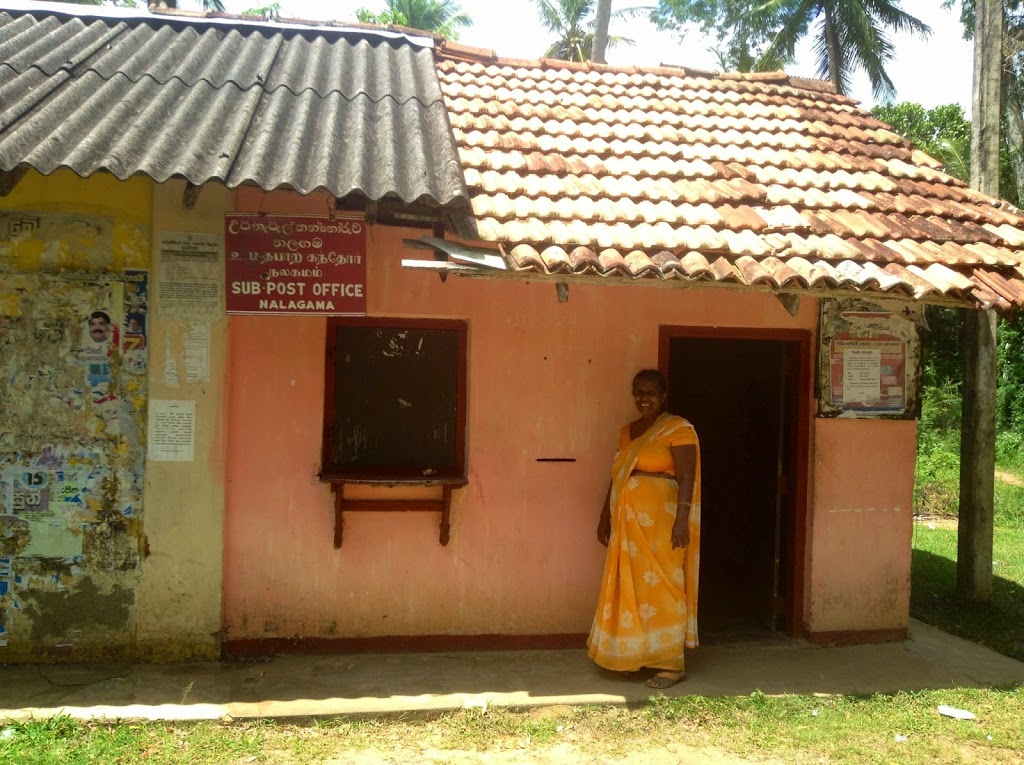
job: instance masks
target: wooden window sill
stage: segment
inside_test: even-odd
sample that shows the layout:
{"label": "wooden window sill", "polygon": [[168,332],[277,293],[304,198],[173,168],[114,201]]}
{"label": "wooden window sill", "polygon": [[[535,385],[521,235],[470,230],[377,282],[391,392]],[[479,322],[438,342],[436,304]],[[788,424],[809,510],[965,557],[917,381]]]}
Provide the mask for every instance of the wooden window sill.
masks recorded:
{"label": "wooden window sill", "polygon": [[[439,541],[442,546],[446,546],[450,538],[450,512],[452,489],[469,484],[466,477],[346,477],[340,478],[321,476],[321,480],[330,483],[335,496],[335,522],[334,547],[339,550],[343,542],[344,511],[409,512],[427,511],[440,512]],[[438,499],[411,499],[407,498],[393,499],[382,498],[364,499],[346,499],[344,489],[346,484],[353,484],[377,486],[420,486],[441,485],[443,495]]]}

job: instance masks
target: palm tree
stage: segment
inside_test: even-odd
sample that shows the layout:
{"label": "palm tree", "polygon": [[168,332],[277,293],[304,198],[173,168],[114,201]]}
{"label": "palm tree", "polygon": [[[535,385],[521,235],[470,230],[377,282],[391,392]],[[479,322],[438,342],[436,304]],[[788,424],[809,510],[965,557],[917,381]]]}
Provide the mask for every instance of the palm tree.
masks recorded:
{"label": "palm tree", "polygon": [[[557,35],[557,39],[547,49],[543,55],[548,58],[580,62],[592,60],[595,38],[595,0],[534,0],[543,26],[549,31]],[[629,17],[648,10],[641,8],[626,8],[610,14],[610,19]],[[608,48],[618,44],[633,45],[633,41],[625,38],[608,36],[607,41]]]}
{"label": "palm tree", "polygon": [[377,14],[364,8],[357,10],[356,15],[360,22],[385,25],[390,24],[432,32],[446,38],[454,40],[458,39],[458,30],[472,26],[473,21],[462,9],[458,0],[386,0],[386,9]]}
{"label": "palm tree", "polygon": [[818,76],[829,79],[840,93],[848,92],[852,72],[859,68],[867,72],[875,97],[890,98],[895,94],[895,87],[884,68],[893,57],[895,49],[886,33],[887,29],[896,32],[909,32],[927,36],[932,32],[922,21],[902,10],[899,0],[775,0],[767,10],[782,20],[782,25],[761,55],[761,60],[767,64],[792,60],[797,43],[815,23],[814,40]]}
{"label": "palm tree", "polygon": [[840,93],[848,93],[851,73],[862,68],[868,75],[876,98],[890,98],[896,90],[884,67],[896,52],[887,32],[910,32],[925,36],[932,32],[928,26],[902,9],[900,0],[660,0],[651,18],[662,28],[676,28],[696,22],[706,33],[714,33],[734,60],[751,62],[754,69],[769,70],[781,68],[793,60],[797,44],[806,34],[813,34],[818,76],[829,79]]}

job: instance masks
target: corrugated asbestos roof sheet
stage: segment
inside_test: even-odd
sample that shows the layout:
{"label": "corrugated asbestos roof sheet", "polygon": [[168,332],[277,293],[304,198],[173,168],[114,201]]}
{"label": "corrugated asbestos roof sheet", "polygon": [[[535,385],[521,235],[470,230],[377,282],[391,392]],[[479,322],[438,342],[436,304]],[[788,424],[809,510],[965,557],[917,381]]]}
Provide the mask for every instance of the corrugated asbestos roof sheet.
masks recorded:
{"label": "corrugated asbestos roof sheet", "polygon": [[549,61],[501,61],[441,60],[439,70],[481,240],[501,243],[510,270],[535,274],[702,282],[783,291],[860,290],[934,301],[1007,309],[1024,305],[1024,215],[1006,204],[976,192],[940,170],[942,166],[826,84],[774,74],[720,75],[677,69],[637,70]]}
{"label": "corrugated asbestos roof sheet", "polygon": [[141,173],[160,181],[180,176],[197,185],[216,179],[231,187],[252,183],[264,189],[289,188],[305,194],[321,188],[340,198],[356,191],[373,200],[395,195],[406,202],[429,200],[445,206],[468,196],[437,79],[432,48],[402,36],[332,28],[298,29],[285,26],[213,23],[179,17],[83,18],[51,10],[0,10],[0,170],[26,164],[46,174],[65,166],[84,176],[105,169],[121,179]]}

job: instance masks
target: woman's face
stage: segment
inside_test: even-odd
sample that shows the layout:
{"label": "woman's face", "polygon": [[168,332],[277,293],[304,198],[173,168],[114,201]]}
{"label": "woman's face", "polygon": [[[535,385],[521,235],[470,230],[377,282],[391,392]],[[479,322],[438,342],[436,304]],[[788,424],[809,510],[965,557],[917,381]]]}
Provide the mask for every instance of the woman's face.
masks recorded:
{"label": "woman's face", "polygon": [[662,412],[668,395],[661,391],[660,386],[653,380],[642,379],[634,382],[632,391],[637,411],[644,417],[653,417]]}

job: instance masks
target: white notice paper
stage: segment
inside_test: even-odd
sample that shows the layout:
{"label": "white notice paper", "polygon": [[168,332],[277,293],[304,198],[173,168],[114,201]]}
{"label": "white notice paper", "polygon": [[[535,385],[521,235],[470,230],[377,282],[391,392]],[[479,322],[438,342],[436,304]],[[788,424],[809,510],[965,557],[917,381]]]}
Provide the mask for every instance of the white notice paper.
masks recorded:
{"label": "white notice paper", "polygon": [[856,402],[865,403],[877,401],[881,398],[881,351],[877,348],[848,348],[843,351],[843,399],[845,403]]}
{"label": "white notice paper", "polygon": [[185,232],[159,232],[159,276],[157,294],[157,303],[160,313],[166,318],[186,319],[194,321],[216,321],[223,315],[223,292],[224,265],[222,255],[222,239],[219,235]]}
{"label": "white notice paper", "polygon": [[185,343],[184,356],[187,382],[210,381],[210,339],[211,325],[207,322],[193,322],[189,324],[189,328]]}
{"label": "white notice paper", "polygon": [[178,461],[189,462],[194,460],[194,446],[196,402],[192,400],[151,400],[149,402],[148,445],[148,459],[155,461]]}
{"label": "white notice paper", "polygon": [[178,387],[178,378],[176,362],[168,341],[165,354],[164,377],[164,384],[170,387]]}

